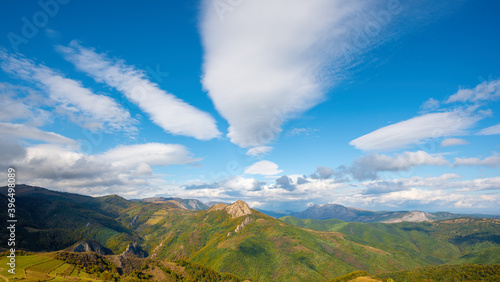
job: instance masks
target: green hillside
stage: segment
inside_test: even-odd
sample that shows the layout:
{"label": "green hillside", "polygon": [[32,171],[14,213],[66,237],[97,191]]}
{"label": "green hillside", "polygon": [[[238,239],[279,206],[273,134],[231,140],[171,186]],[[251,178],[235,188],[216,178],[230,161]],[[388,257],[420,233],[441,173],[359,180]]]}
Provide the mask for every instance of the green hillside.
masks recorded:
{"label": "green hillside", "polygon": [[468,265],[450,266],[434,266],[398,272],[380,274],[375,277],[385,281],[390,278],[394,281],[426,281],[430,282],[437,281],[441,281],[445,282],[450,281],[480,281],[495,282],[500,281],[500,264],[486,265],[466,264]]}
{"label": "green hillside", "polygon": [[[292,278],[298,281],[313,279],[317,281],[323,281],[346,274],[356,270],[362,270],[374,273],[399,270],[445,262],[447,260],[436,258],[409,247],[405,248],[413,253],[409,257],[404,251],[386,250],[376,247],[367,240],[333,231],[316,231],[299,228],[255,211],[249,217],[252,221],[239,233],[234,232],[237,225],[244,221],[245,217],[231,219],[225,211],[206,211],[194,212],[176,209],[156,209],[153,213],[149,213],[149,219],[144,215],[135,230],[146,238],[146,246],[160,259],[166,258],[170,260],[185,259],[209,266],[220,272],[230,272],[242,277],[249,277],[262,281],[285,281]],[[328,221],[342,225],[341,220]],[[132,218],[135,214],[128,212],[127,217]],[[392,235],[387,241],[394,240]],[[451,244],[450,249],[457,251]]]}
{"label": "green hillside", "polygon": [[[492,265],[500,263],[500,219],[462,218],[420,223],[406,222],[389,224],[379,223],[346,222],[336,219],[322,220],[300,219],[288,216],[279,220],[250,209],[246,203],[239,201],[231,205],[219,204],[208,210],[199,211],[186,209],[171,201],[129,201],[115,195],[94,198],[33,187],[21,186],[19,195],[16,199],[17,222],[16,234],[18,250],[50,252],[65,249],[84,239],[93,239],[113,251],[117,255],[106,257],[68,253],[40,253],[25,257],[19,257],[18,268],[31,267],[25,273],[35,279],[43,278],[64,281],[66,275],[76,278],[93,280],[112,279],[122,281],[161,277],[161,281],[175,281],[183,277],[185,281],[195,281],[202,276],[212,279],[234,279],[228,273],[257,281],[327,281],[338,278],[342,281],[364,275],[355,279],[367,281],[385,273],[403,275],[401,271],[424,269],[425,275],[446,275],[449,268],[458,271],[453,265],[474,264]],[[150,254],[147,259],[127,258],[125,263],[119,256],[132,241]],[[0,210],[0,227],[5,229],[6,219],[5,210]],[[84,260],[99,261],[100,268],[94,270]],[[6,204],[6,197],[0,194],[0,204]],[[0,236],[5,240],[7,235],[4,231]]]}
{"label": "green hillside", "polygon": [[455,260],[450,261],[448,264],[454,265],[469,264],[496,264],[500,263],[500,247],[491,248],[485,249],[467,254]]}
{"label": "green hillside", "polygon": [[460,259],[463,256],[470,254],[474,257],[474,252],[485,250],[476,254],[477,259],[462,259],[463,263],[481,263],[481,259],[488,263],[500,263],[500,258],[494,254],[495,247],[500,247],[500,219],[463,218],[431,222],[423,222],[417,223],[407,222],[390,224],[370,223],[339,222],[335,220],[304,220],[291,217],[283,217],[282,220],[300,227],[316,230],[334,230],[348,236],[354,241],[396,254],[405,254],[410,255],[417,261],[424,265],[428,265],[445,263]]}

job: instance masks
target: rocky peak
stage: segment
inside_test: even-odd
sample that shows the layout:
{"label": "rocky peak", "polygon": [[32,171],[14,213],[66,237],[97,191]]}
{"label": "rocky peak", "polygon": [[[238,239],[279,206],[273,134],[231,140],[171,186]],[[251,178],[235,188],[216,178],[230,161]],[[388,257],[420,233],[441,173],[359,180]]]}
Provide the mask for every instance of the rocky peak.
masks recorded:
{"label": "rocky peak", "polygon": [[103,246],[98,242],[94,240],[83,240],[79,242],[73,247],[69,249],[72,252],[94,252],[100,255],[114,255],[114,253],[109,249]]}
{"label": "rocky peak", "polygon": [[252,212],[250,208],[246,202],[239,200],[224,208],[226,212],[230,215],[231,215],[231,218],[235,218],[243,216],[252,214]]}

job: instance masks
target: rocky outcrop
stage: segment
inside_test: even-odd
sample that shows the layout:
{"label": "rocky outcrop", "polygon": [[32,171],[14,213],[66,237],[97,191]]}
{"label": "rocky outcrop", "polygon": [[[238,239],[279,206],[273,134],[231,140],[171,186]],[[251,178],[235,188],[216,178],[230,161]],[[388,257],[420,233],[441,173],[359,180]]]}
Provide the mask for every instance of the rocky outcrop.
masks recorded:
{"label": "rocky outcrop", "polygon": [[223,210],[229,205],[227,205],[223,203],[218,203],[220,204],[216,204],[211,207],[208,211],[210,212],[215,211]]}
{"label": "rocky outcrop", "polygon": [[249,217],[246,217],[244,221],[241,224],[236,227],[235,232],[238,233],[242,230],[243,230],[244,227],[252,221],[253,220]]}
{"label": "rocky outcrop", "polygon": [[137,214],[128,225],[128,227],[131,227],[135,225],[140,215],[141,214]]}
{"label": "rocky outcrop", "polygon": [[78,242],[75,246],[70,248],[69,251],[74,252],[94,252],[100,255],[114,255],[114,253],[109,249],[103,246],[98,242],[94,240],[83,240],[79,242]]}
{"label": "rocky outcrop", "polygon": [[122,256],[129,257],[146,258],[148,255],[148,253],[139,246],[138,246],[136,242],[129,244],[126,249],[121,255]]}
{"label": "rocky outcrop", "polygon": [[[235,218],[243,216],[252,214],[252,212],[250,208],[246,202],[239,200],[234,203],[224,208],[227,213],[232,217],[230,218]],[[216,206],[212,207],[213,208]]]}
{"label": "rocky outcrop", "polygon": [[390,223],[409,222],[425,222],[423,221],[429,222],[433,222],[432,217],[433,219],[434,215],[424,212],[418,211],[411,211],[413,212],[409,212],[401,217],[397,218],[390,219],[382,222],[385,223]]}

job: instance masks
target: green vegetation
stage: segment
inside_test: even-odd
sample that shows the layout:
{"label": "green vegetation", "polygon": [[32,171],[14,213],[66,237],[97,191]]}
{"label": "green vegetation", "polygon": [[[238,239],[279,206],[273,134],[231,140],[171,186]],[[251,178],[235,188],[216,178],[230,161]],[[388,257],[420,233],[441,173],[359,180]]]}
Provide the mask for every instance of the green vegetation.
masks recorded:
{"label": "green vegetation", "polygon": [[[117,255],[101,256],[94,253],[70,253],[66,252],[18,254],[16,278],[62,281],[68,277],[98,281],[145,281],[154,279],[162,281],[240,281],[240,277],[261,281],[327,281],[331,279],[369,281],[375,277],[399,281],[392,276],[385,278],[379,275],[409,275],[410,270],[428,277],[458,273],[476,277],[467,271],[477,271],[496,277],[487,267],[500,263],[500,220],[488,218],[461,218],[419,223],[407,222],[390,224],[376,223],[345,222],[337,219],[323,220],[300,219],[288,216],[278,220],[256,211],[249,215],[233,218],[224,210],[214,211],[196,211],[183,209],[171,201],[128,201],[116,195],[94,198],[30,187],[25,187],[26,191],[21,188],[16,203],[18,223],[16,230],[18,250],[39,251],[51,251],[64,249],[83,239],[94,239],[117,254],[122,253],[129,243],[135,242],[151,255],[145,259]],[[0,228],[5,228],[6,220],[5,211],[0,211]],[[234,231],[247,217],[250,221],[240,232]],[[477,264],[471,268],[455,268],[465,264]],[[4,267],[0,274],[11,278]],[[0,194],[0,202],[4,203],[6,197]],[[6,263],[6,257],[0,257],[0,263]],[[1,239],[5,241],[5,232],[0,234]]]}
{"label": "green vegetation", "polygon": [[469,264],[493,264],[500,263],[500,247],[493,247],[495,248],[490,248],[470,253],[448,263],[452,265]]}
{"label": "green vegetation", "polygon": [[[97,254],[88,252],[84,253],[56,252],[32,255],[18,256],[15,275],[8,273],[6,269],[1,269],[0,274],[11,280],[46,281],[48,280],[53,281],[184,281],[189,282],[204,281],[208,282],[213,281],[231,281],[238,282],[243,280],[231,274],[223,273],[219,273],[205,266],[200,265],[185,261],[179,261],[175,263],[166,263],[144,259],[124,259],[117,256],[101,256]],[[0,257],[0,261],[4,266],[7,261],[7,257]],[[120,268],[114,263],[120,261]]]}
{"label": "green vegetation", "polygon": [[350,273],[334,279],[330,280],[330,282],[347,282],[359,277],[363,277],[371,275],[368,272],[364,271],[356,271],[351,273]]}
{"label": "green vegetation", "polygon": [[436,281],[488,281],[495,282],[500,281],[500,264],[487,265],[466,264],[468,265],[450,266],[434,266],[398,272],[381,274],[376,276],[376,278],[383,279],[392,279],[395,281],[429,281],[427,282]]}

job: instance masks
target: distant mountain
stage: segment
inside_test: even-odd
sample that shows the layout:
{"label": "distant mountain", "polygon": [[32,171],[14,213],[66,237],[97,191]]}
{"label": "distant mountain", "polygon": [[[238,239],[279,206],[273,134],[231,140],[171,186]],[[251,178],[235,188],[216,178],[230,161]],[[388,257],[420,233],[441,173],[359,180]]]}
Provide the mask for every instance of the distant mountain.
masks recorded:
{"label": "distant mountain", "polygon": [[209,207],[211,207],[217,204],[222,204],[220,203],[224,204],[228,204],[228,203],[220,201],[210,201],[204,204],[207,205]]}
{"label": "distant mountain", "polygon": [[141,200],[141,201],[154,203],[163,202],[173,202],[178,203],[178,206],[189,210],[205,210],[211,207],[207,205],[200,201],[196,199],[184,199],[171,197],[165,198],[167,197],[153,197],[151,198],[146,198]]}
{"label": "distant mountain", "polygon": [[278,218],[289,215],[295,212],[289,211],[272,211],[260,209],[255,209],[262,213],[275,218]]}
{"label": "distant mountain", "polygon": [[324,205],[315,205],[306,209],[304,211],[286,214],[294,217],[304,219],[315,219],[319,220],[328,219],[338,219],[349,222],[378,222],[387,223],[410,222],[420,222],[425,221],[429,222],[439,220],[456,218],[468,216],[475,217],[500,218],[499,216],[493,215],[469,214],[457,214],[446,212],[429,213],[420,211],[374,211],[358,209],[335,204],[326,204]]}
{"label": "distant mountain", "polygon": [[314,219],[333,219],[331,218],[340,219],[346,221],[359,221],[360,219],[364,219],[361,221],[369,221],[377,213],[373,211],[363,210],[353,208],[349,208],[341,205],[335,204],[327,204],[323,205],[316,205],[312,206],[301,212],[295,213],[290,214],[295,217],[305,219],[309,218]]}

